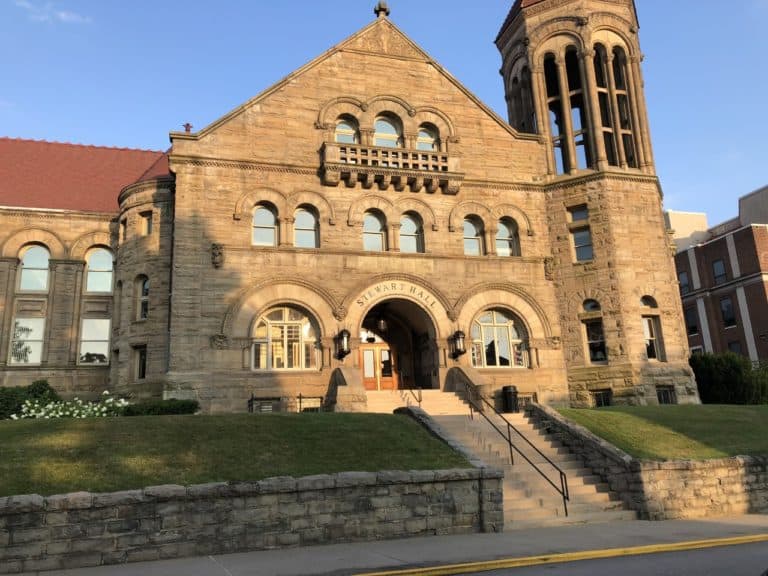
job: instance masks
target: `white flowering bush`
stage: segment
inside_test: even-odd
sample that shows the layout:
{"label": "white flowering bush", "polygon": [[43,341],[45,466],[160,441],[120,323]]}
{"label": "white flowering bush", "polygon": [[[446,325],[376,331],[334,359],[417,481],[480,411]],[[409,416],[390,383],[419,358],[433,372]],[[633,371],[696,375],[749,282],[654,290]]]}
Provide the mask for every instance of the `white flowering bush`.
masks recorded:
{"label": "white flowering bush", "polygon": [[124,407],[128,405],[127,400],[115,397],[105,390],[99,402],[85,401],[78,398],[68,401],[56,401],[46,402],[38,400],[26,400],[22,405],[20,413],[11,415],[11,419],[15,420],[22,419],[86,418],[107,417],[121,415]]}

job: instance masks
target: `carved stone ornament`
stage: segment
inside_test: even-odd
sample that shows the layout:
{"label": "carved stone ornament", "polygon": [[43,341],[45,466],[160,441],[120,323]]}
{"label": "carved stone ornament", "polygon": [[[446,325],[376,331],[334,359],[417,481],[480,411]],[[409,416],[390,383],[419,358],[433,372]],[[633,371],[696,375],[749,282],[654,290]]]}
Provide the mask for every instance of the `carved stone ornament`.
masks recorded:
{"label": "carved stone ornament", "polygon": [[229,339],[226,335],[222,334],[217,334],[210,337],[210,342],[211,348],[221,350],[229,348],[230,343]]}
{"label": "carved stone ornament", "polygon": [[224,263],[224,258],[223,245],[218,243],[211,243],[211,260],[214,268],[218,269],[222,267]]}
{"label": "carved stone ornament", "polygon": [[546,257],[544,260],[544,267],[545,279],[549,281],[554,281],[554,257]]}

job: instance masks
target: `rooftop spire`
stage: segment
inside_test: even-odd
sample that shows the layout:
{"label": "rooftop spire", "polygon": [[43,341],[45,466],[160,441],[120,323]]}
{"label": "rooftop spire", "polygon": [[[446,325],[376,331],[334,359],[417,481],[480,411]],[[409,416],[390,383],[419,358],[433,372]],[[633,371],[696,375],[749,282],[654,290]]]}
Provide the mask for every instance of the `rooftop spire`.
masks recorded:
{"label": "rooftop spire", "polygon": [[387,17],[390,15],[390,10],[387,4],[386,0],[380,0],[377,5],[374,9],[374,12],[378,18]]}

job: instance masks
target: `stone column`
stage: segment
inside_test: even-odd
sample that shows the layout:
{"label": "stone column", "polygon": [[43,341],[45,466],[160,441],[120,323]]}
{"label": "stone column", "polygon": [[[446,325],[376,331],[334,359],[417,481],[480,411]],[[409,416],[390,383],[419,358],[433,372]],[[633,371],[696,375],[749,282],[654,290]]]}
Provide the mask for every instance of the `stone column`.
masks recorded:
{"label": "stone column", "polygon": [[618,101],[616,92],[615,79],[613,68],[613,64],[614,56],[612,52],[607,54],[606,71],[607,71],[609,92],[611,104],[614,128],[614,136],[617,152],[619,165],[623,168],[627,168],[627,163],[622,134],[620,114],[618,107]]}
{"label": "stone column", "polygon": [[564,132],[561,136],[561,142],[566,156],[564,164],[564,170],[571,174],[577,173],[578,165],[574,140],[573,125],[571,115],[571,106],[569,92],[569,88],[565,60],[562,56],[558,55],[555,61],[557,67],[560,90],[561,112],[563,116],[563,122]]}
{"label": "stone column", "polygon": [[594,144],[594,148],[596,165],[598,170],[602,171],[608,169],[608,164],[602,127],[602,120],[597,89],[594,61],[595,50],[585,50],[581,55],[580,61],[582,68],[583,74],[586,80],[583,92],[586,95],[585,102],[589,114],[592,137],[590,139]]}

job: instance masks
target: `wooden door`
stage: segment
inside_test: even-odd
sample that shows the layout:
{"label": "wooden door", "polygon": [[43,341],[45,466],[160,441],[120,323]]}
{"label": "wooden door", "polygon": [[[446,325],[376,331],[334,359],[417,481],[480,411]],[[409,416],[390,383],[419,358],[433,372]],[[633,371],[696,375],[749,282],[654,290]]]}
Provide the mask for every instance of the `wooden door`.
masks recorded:
{"label": "wooden door", "polygon": [[377,343],[369,344],[365,343],[360,346],[360,364],[362,368],[364,386],[368,390],[394,390],[398,389],[398,376],[396,363],[394,355],[386,343]]}

